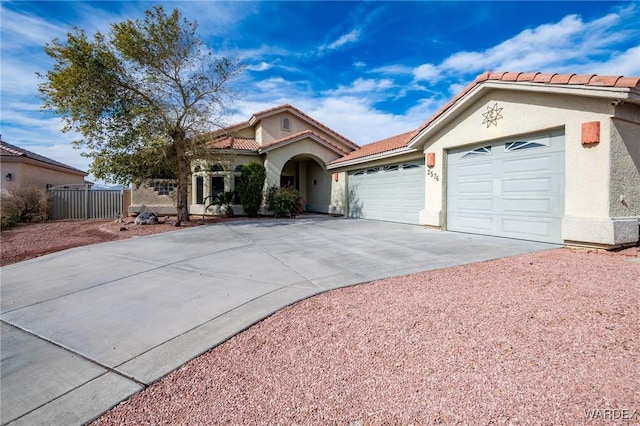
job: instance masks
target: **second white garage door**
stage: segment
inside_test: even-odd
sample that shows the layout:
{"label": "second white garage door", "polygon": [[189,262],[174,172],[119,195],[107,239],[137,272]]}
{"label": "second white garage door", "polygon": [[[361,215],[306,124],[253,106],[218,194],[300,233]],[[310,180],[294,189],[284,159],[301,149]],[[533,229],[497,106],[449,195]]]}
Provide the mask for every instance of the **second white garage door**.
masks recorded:
{"label": "second white garage door", "polygon": [[532,137],[492,143],[474,147],[449,150],[448,155],[447,182],[447,229],[457,231],[556,243],[563,243],[561,224],[564,211],[564,136],[561,132]]}
{"label": "second white garage door", "polygon": [[349,189],[349,217],[370,219],[413,224],[418,224],[420,210],[424,208],[425,190],[425,171],[423,162],[408,162],[359,170],[349,173],[348,185]]}

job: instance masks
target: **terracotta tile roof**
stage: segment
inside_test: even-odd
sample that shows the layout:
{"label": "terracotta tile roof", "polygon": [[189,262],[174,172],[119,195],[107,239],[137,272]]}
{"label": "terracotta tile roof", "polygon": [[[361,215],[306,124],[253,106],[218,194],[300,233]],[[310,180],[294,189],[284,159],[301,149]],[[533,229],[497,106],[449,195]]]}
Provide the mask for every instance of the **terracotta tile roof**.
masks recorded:
{"label": "terracotta tile roof", "polygon": [[215,141],[221,138],[226,137],[236,132],[245,128],[249,127],[249,121],[248,120],[241,122],[230,125],[226,127],[222,127],[212,131],[207,132],[199,136],[202,138],[209,138]]}
{"label": "terracotta tile roof", "polygon": [[412,138],[418,134],[459,101],[474,88],[486,81],[524,82],[554,85],[580,85],[592,87],[612,87],[634,89],[640,90],[640,77],[607,76],[567,74],[558,74],[535,72],[528,73],[492,72],[487,71],[479,75],[468,85],[447,102],[416,130],[365,145],[350,154],[331,163],[336,164],[355,159],[367,157],[399,149],[408,146]]}
{"label": "terracotta tile roof", "polygon": [[563,74],[555,74],[535,72],[529,73],[491,72],[487,71],[479,75],[468,85],[451,99],[437,111],[421,126],[417,130],[416,134],[423,130],[478,85],[486,81],[497,81],[524,82],[555,85],[574,85],[627,88],[635,88],[640,89],[640,77],[607,76],[589,75]]}
{"label": "terracotta tile roof", "polygon": [[245,138],[238,138],[231,136],[227,137],[218,139],[211,143],[211,147],[217,149],[229,149],[242,150],[255,151],[257,152],[260,147],[255,139]]}
{"label": "terracotta tile roof", "polygon": [[395,150],[406,147],[411,139],[418,132],[414,131],[407,132],[364,145],[358,150],[354,151],[343,157],[332,162],[331,164],[336,164],[360,158],[367,157],[378,154]]}
{"label": "terracotta tile roof", "polygon": [[261,119],[280,112],[282,111],[289,110],[303,117],[307,120],[313,123],[318,127],[335,136],[342,140],[353,148],[356,149],[360,147],[355,143],[339,133],[320,122],[314,119],[300,110],[293,106],[289,104],[285,104],[279,106],[267,109],[253,114],[252,119],[260,120]]}
{"label": "terracotta tile roof", "polygon": [[15,157],[28,158],[40,162],[60,167],[79,174],[88,175],[88,173],[65,164],[22,148],[15,146],[4,141],[0,141],[0,157]]}
{"label": "terracotta tile roof", "polygon": [[272,149],[285,144],[288,142],[302,138],[306,136],[310,136],[321,141],[335,150],[344,154],[350,152],[324,138],[311,130],[306,130],[291,135],[285,138],[283,138],[274,141],[261,147],[260,151],[262,152],[271,150]]}

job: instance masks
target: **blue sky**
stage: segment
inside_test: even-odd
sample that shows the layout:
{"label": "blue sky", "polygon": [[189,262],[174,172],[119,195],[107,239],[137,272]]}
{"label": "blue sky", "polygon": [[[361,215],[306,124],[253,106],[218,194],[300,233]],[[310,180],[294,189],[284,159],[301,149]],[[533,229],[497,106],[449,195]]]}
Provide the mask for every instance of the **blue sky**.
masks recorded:
{"label": "blue sky", "polygon": [[[640,76],[640,3],[607,1],[475,2],[200,2],[184,1],[179,2],[160,2],[168,12],[177,7],[189,19],[198,21],[200,34],[214,54],[239,58],[246,68],[235,84],[240,93],[227,120],[229,124],[248,119],[252,113],[288,102],[361,145],[414,129],[474,78],[483,71],[542,72]],[[84,170],[90,165],[70,144],[79,135],[61,133],[62,124],[59,118],[40,110],[36,72],[46,73],[53,63],[43,52],[43,45],[56,37],[62,39],[70,28],[76,26],[93,35],[96,31],[109,33],[110,24],[143,17],[143,11],[159,3],[138,1],[65,2],[45,1],[1,1],[1,132],[3,140]]]}

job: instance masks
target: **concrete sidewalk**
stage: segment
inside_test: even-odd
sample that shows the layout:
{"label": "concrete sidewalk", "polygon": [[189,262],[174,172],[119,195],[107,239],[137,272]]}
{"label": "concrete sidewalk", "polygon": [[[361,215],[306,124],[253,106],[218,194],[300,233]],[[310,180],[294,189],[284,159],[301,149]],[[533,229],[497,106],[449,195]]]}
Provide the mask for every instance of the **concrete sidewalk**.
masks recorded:
{"label": "concrete sidewalk", "polygon": [[1,268],[1,425],[68,425],[85,423],[192,359],[267,316],[292,303],[327,290],[383,278],[557,247],[549,244],[429,230],[416,226],[361,220],[351,220],[314,216],[295,219],[267,219],[233,222],[71,249]]}

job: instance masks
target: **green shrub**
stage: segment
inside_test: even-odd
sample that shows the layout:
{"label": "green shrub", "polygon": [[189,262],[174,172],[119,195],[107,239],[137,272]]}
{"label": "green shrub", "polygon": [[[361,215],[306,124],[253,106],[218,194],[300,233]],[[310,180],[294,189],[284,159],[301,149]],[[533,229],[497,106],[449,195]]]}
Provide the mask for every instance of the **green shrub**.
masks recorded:
{"label": "green shrub", "polygon": [[269,189],[266,201],[267,209],[273,212],[275,217],[278,217],[294,215],[302,212],[304,208],[304,203],[300,195],[299,191],[291,187],[278,187],[274,186]]}
{"label": "green shrub", "polygon": [[47,219],[48,207],[48,199],[45,191],[32,185],[22,185],[20,186],[10,187],[7,192],[0,196],[0,228],[5,229],[14,226],[18,223],[27,223],[40,222]]}
{"label": "green shrub", "polygon": [[257,217],[263,201],[263,190],[266,177],[266,171],[265,167],[257,163],[253,162],[242,167],[239,183],[237,190],[239,194],[244,211],[249,217]]}
{"label": "green shrub", "polygon": [[[228,217],[234,217],[233,206],[233,202],[235,195],[235,191],[227,191],[225,192],[221,192],[214,196],[209,196],[204,199],[205,206],[204,211],[205,212],[211,207],[215,207],[216,212],[219,214],[224,213]],[[207,205],[207,203],[210,199],[210,201]],[[203,214],[203,220],[204,218],[204,212]]]}

